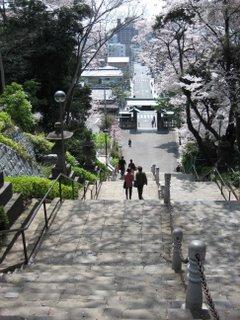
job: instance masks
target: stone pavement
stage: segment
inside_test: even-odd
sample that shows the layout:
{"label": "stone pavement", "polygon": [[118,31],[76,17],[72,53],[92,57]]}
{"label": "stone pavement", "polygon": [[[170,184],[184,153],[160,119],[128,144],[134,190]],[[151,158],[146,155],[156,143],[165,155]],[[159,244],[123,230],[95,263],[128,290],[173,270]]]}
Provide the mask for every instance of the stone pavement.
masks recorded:
{"label": "stone pavement", "polygon": [[[199,201],[223,201],[224,199],[218,187],[215,182],[199,182],[193,181],[192,175],[180,173],[173,172],[171,175],[171,202],[190,202],[198,200]],[[164,186],[164,173],[160,173],[160,184]]]}
{"label": "stone pavement", "polygon": [[240,319],[240,239],[239,234],[240,230],[239,226],[240,216],[240,206],[237,201],[228,203],[224,201],[194,201],[190,203],[175,202],[173,206],[174,218],[174,225],[182,228],[184,236],[183,245],[184,256],[187,256],[187,247],[191,240],[197,239],[205,242],[207,246],[207,250],[205,268],[205,272],[210,290],[218,311],[221,315],[221,319]]}
{"label": "stone pavement", "polygon": [[[116,200],[123,200],[126,198],[125,194],[125,190],[123,187],[123,180],[120,179],[120,176],[118,176],[116,181],[106,181],[102,184],[99,196],[98,198],[100,199],[109,200],[113,199]],[[156,183],[153,179],[153,175],[150,173],[146,173],[148,181],[148,182],[147,186],[144,186],[143,194],[143,198],[147,200],[154,199],[158,199],[158,194],[157,190]],[[138,199],[138,197],[137,188],[132,187],[132,199],[134,200]]]}
{"label": "stone pavement", "polygon": [[[1,292],[0,315],[22,316],[26,319],[98,319],[175,319],[176,312],[184,301],[184,288],[179,278],[171,269],[167,261],[171,244],[170,233],[169,216],[165,208],[156,201],[88,201],[68,201],[64,202],[33,264],[25,270],[1,276]],[[185,311],[185,319],[191,319]]]}

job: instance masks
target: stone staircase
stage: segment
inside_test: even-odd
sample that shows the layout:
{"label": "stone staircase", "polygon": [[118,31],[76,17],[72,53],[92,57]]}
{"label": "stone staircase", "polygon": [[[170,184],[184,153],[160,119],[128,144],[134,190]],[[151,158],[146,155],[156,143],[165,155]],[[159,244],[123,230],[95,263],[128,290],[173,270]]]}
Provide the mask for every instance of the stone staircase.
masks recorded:
{"label": "stone staircase", "polygon": [[[169,211],[157,197],[156,184],[148,174],[148,185],[144,191],[144,201],[136,199],[136,190],[133,200],[124,200],[123,180],[104,182],[98,200],[68,200],[64,202],[43,241],[34,262],[26,268],[10,274],[2,274],[1,281],[0,319],[92,319],[96,320],[107,319],[183,320],[193,319],[189,311],[181,308],[185,301],[185,274],[175,274],[171,268],[171,222]],[[187,244],[193,239],[203,239],[207,244],[206,273],[212,295],[222,320],[239,320],[240,309],[239,302],[240,291],[239,280],[239,204],[222,202],[218,199],[220,192],[207,184],[195,184],[190,177],[176,174],[171,181],[173,201],[172,212],[174,226],[181,226],[184,232],[183,253],[187,256]],[[194,319],[208,319],[204,315]]]}

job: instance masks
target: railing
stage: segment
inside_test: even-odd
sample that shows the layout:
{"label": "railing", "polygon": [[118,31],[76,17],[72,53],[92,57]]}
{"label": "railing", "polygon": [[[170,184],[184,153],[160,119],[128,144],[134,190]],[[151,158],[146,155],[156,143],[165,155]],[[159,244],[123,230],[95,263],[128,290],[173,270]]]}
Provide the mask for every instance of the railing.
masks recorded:
{"label": "railing", "polygon": [[86,180],[84,183],[83,188],[84,192],[83,193],[82,200],[86,200],[87,196],[87,193],[89,190],[90,194],[90,199],[97,199],[100,191],[103,179],[102,176],[103,172],[101,169],[98,174],[98,179],[92,184],[91,182]]}
{"label": "railing", "polygon": [[[201,181],[204,180],[205,177],[213,175],[215,176],[215,179],[210,179],[216,183],[223,197],[226,201],[231,201],[231,196],[233,195],[235,198],[235,200],[239,201],[239,197],[234,189],[230,183],[224,179],[217,168],[215,167],[209,170],[205,175],[201,176],[198,174],[195,163],[195,160],[194,160],[189,168],[194,174],[197,181]],[[227,167],[233,172],[235,171],[226,164]],[[227,191],[227,195],[223,192],[226,190]]]}
{"label": "railing", "polygon": [[[0,231],[0,235],[7,235],[15,233],[12,239],[6,248],[0,260],[0,265],[4,261],[6,257],[20,236],[22,236],[22,240],[24,257],[24,264],[28,264],[29,260],[33,255],[37,247],[45,232],[45,231],[49,229],[49,223],[51,219],[58,204],[62,203],[63,199],[62,194],[62,180],[65,179],[69,180],[71,182],[72,190],[72,198],[74,199],[75,195],[74,182],[71,178],[61,173],[53,183],[44,196],[37,206],[35,210],[29,214],[21,225],[21,228],[4,230]],[[28,251],[25,234],[34,220],[38,213],[42,206],[43,207],[44,219],[44,225],[41,231],[39,236],[30,252]],[[59,199],[50,214],[48,214],[46,203],[49,195],[53,188],[59,182]],[[22,262],[19,264],[23,264]]]}
{"label": "railing", "polygon": [[180,228],[176,228],[173,232],[173,246],[172,269],[177,273],[182,273],[182,263],[188,263],[187,283],[186,300],[186,308],[190,310],[193,314],[200,313],[202,309],[203,297],[203,292],[207,303],[212,316],[216,320],[221,320],[215,306],[214,302],[211,296],[209,288],[207,284],[206,277],[204,273],[204,264],[206,252],[206,245],[203,241],[195,240],[191,241],[188,247],[188,257],[184,259],[181,248],[182,246],[183,233]]}

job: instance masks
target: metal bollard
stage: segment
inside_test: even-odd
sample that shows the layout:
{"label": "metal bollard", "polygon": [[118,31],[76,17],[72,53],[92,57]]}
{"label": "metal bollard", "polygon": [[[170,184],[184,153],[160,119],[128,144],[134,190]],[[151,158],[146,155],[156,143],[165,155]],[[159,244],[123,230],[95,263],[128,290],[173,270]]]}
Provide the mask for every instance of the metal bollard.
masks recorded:
{"label": "metal bollard", "polygon": [[156,169],[156,165],[154,163],[151,168],[153,174],[155,177],[156,171],[155,173]]}
{"label": "metal bollard", "polygon": [[180,248],[179,244],[181,244],[183,237],[183,233],[181,229],[179,228],[175,228],[173,232],[173,253],[172,264],[172,268],[176,273],[181,272],[182,268],[182,261],[180,255]]}
{"label": "metal bollard", "polygon": [[164,202],[166,205],[170,205],[170,186],[171,178],[171,174],[165,173],[164,177],[165,179],[164,197]]}
{"label": "metal bollard", "polygon": [[160,180],[159,171],[159,167],[156,167],[155,170],[155,178],[157,185],[158,187],[159,185]]}
{"label": "metal bollard", "polygon": [[206,250],[206,245],[203,241],[197,240],[193,240],[190,244],[188,250],[189,260],[187,277],[188,281],[186,296],[186,308],[189,309],[194,312],[198,312],[202,310],[202,304],[203,300],[202,293],[201,276],[199,271],[198,268],[196,257],[197,254],[199,254],[200,260],[203,261],[205,260]]}

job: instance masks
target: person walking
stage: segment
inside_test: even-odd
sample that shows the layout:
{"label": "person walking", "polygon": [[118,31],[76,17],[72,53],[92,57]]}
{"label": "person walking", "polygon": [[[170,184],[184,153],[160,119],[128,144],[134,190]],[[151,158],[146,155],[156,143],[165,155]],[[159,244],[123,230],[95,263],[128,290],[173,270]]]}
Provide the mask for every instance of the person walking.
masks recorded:
{"label": "person walking", "polygon": [[155,117],[154,115],[151,123],[153,128],[154,126],[155,128],[155,120],[156,122]]}
{"label": "person walking", "polygon": [[128,146],[131,147],[132,146],[132,142],[130,138],[128,141]]}
{"label": "person walking", "polygon": [[123,156],[122,156],[118,163],[118,167],[121,173],[121,178],[123,178],[125,171],[126,162]]}
{"label": "person walking", "polygon": [[147,185],[147,178],[145,172],[142,171],[142,167],[140,165],[138,168],[138,172],[136,174],[135,181],[138,192],[138,196],[140,200],[143,200],[142,193],[143,195],[143,189],[144,185]]}
{"label": "person walking", "polygon": [[130,158],[130,161],[128,165],[128,169],[129,167],[133,173],[136,169],[135,163],[134,165],[132,158],[131,160]]}
{"label": "person walking", "polygon": [[130,168],[128,168],[126,174],[124,176],[124,185],[126,197],[126,199],[131,199],[132,197],[132,186],[134,178],[134,177],[132,173]]}

